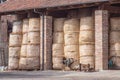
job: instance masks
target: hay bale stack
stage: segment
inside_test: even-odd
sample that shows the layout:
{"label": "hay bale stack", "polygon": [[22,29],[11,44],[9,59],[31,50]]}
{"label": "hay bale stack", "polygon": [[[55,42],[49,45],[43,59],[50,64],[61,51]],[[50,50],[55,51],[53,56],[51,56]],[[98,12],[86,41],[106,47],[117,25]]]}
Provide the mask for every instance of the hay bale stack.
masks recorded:
{"label": "hay bale stack", "polygon": [[9,56],[12,57],[19,57],[20,53],[20,51],[21,47],[9,47]]}
{"label": "hay bale stack", "polygon": [[54,32],[63,32],[63,29],[65,18],[58,18],[54,19]]}
{"label": "hay bale stack", "polygon": [[22,45],[21,48],[20,55],[20,59],[22,57],[26,57],[27,55],[27,45]]}
{"label": "hay bale stack", "polygon": [[65,19],[66,18],[57,18],[55,19],[54,20],[54,27],[53,40],[52,53],[52,57],[53,57],[52,61],[53,65],[53,69],[55,69],[59,70],[63,69],[63,64],[64,50],[64,38],[63,27]]}
{"label": "hay bale stack", "polygon": [[41,68],[39,67],[40,65],[39,61],[40,63],[39,58],[40,57],[33,57],[29,58],[31,57],[27,58],[21,57],[20,60],[19,65],[20,63],[19,68],[19,69],[26,70],[33,70],[37,69],[36,70]]}
{"label": "hay bale stack", "polygon": [[[64,43],[65,41],[64,45],[65,43],[64,50],[64,54],[66,58],[73,58],[75,62],[73,64],[75,63],[77,66],[79,63],[79,31],[80,25],[79,27],[80,22],[79,24],[79,19],[69,19],[65,21],[64,24]],[[73,68],[76,66],[74,65],[72,66],[70,67]],[[77,61],[77,65],[76,63]]]}
{"label": "hay bale stack", "polygon": [[79,46],[77,45],[66,45],[64,48],[65,57],[68,58],[72,58],[76,60],[79,60],[79,55],[78,57],[79,53]]}
{"label": "hay bale stack", "polygon": [[80,29],[79,24],[79,19],[67,19],[69,20],[65,20],[64,25],[64,33],[69,32],[79,32],[79,27]]}
{"label": "hay bale stack", "polygon": [[114,43],[116,44],[111,44],[110,47],[110,56],[120,56],[120,43]]}
{"label": "hay bale stack", "polygon": [[10,34],[9,45],[11,47],[15,47],[18,46],[16,47],[21,46],[22,40],[22,34],[18,34],[12,33]]}
{"label": "hay bale stack", "polygon": [[19,69],[19,63],[20,53],[22,41],[22,21],[15,21],[13,24],[13,30],[11,34],[10,33],[9,44],[9,61],[8,66],[10,70],[15,70]]}
{"label": "hay bale stack", "polygon": [[12,70],[18,70],[19,68],[19,57],[10,57],[9,55],[9,62],[8,66],[9,64],[9,69]]}
{"label": "hay bale stack", "polygon": [[29,45],[31,44],[27,45],[27,57],[39,57],[40,55],[40,45],[39,44],[35,45]]}
{"label": "hay bale stack", "polygon": [[64,36],[65,44],[66,45],[78,45],[79,43],[79,32],[66,32]]}
{"label": "hay bale stack", "polygon": [[40,31],[35,31],[37,32],[29,32],[28,35],[28,44],[40,44]]}
{"label": "hay bale stack", "polygon": [[63,69],[63,59],[60,57],[54,57],[53,60],[53,69],[59,70]]}
{"label": "hay bale stack", "polygon": [[13,29],[12,33],[21,34],[22,34],[22,21],[16,21],[14,22],[13,23]]}
{"label": "hay bale stack", "polygon": [[95,59],[95,44],[94,46],[95,40],[95,32],[94,28],[93,17],[87,16],[83,16],[85,17],[81,17],[80,20],[80,26],[79,41],[79,47],[80,61],[81,64],[90,64],[90,67],[93,68],[94,68],[95,62],[94,57]]}
{"label": "hay bale stack", "polygon": [[52,48],[53,54],[51,54],[55,57],[63,57],[64,55],[63,56],[64,52],[63,49],[64,51],[64,45],[62,44],[53,44]]}
{"label": "hay bale stack", "polygon": [[114,66],[116,69],[120,69],[120,57],[118,56],[113,56],[112,59],[113,63],[114,61]]}
{"label": "hay bale stack", "polygon": [[23,22],[23,31],[22,29],[23,33],[23,37],[21,50],[20,57],[21,55],[20,59],[19,64],[19,69],[24,70],[29,70],[40,69],[40,19],[38,18],[32,18],[28,19],[24,19]]}
{"label": "hay bale stack", "polygon": [[111,18],[110,22],[111,26],[111,30],[120,30],[120,17],[114,17],[112,18]]}
{"label": "hay bale stack", "polygon": [[118,30],[111,30],[110,33],[110,43],[113,44],[120,42],[120,31]]}
{"label": "hay bale stack", "polygon": [[95,48],[95,46],[90,44],[85,44],[87,45],[80,45],[79,48],[80,56],[94,56]]}
{"label": "hay bale stack", "polygon": [[17,70],[19,66],[18,63],[19,65],[19,59],[20,51],[20,47],[9,47],[9,69],[12,70]]}
{"label": "hay bale stack", "polygon": [[22,33],[27,33],[28,32],[29,24],[29,19],[23,19],[23,26]]}
{"label": "hay bale stack", "polygon": [[27,61],[26,59],[27,63],[27,67],[26,65],[27,70],[36,70],[40,69],[40,57],[38,56],[36,57],[27,57]]}
{"label": "hay bale stack", "polygon": [[26,57],[22,57],[21,55],[19,62],[19,69],[24,70],[28,69],[27,68],[27,58]]}
{"label": "hay bale stack", "polygon": [[36,69],[40,69],[40,18],[30,18],[29,21],[29,25],[28,40],[27,50],[27,54],[26,59],[27,57],[26,61],[27,65],[26,64],[26,69],[31,70]]}
{"label": "hay bale stack", "polygon": [[21,48],[20,54],[19,67],[20,70],[26,70],[27,68],[26,69],[27,63],[27,61],[26,63],[27,59],[26,56],[27,58],[27,52],[28,38],[28,34],[29,30],[28,32],[29,28],[29,19],[23,19],[23,29],[22,30],[23,36]]}
{"label": "hay bale stack", "polygon": [[31,32],[32,30],[32,32],[36,31],[40,31],[40,18],[30,18],[29,21],[29,32]]}
{"label": "hay bale stack", "polygon": [[110,35],[110,56],[113,58],[111,58],[115,65],[114,67],[119,68],[120,68],[120,17],[114,17],[110,19],[111,24]]}
{"label": "hay bale stack", "polygon": [[64,42],[64,33],[62,32],[54,32],[53,35],[53,43],[63,44]]}
{"label": "hay bale stack", "polygon": [[24,45],[28,44],[28,33],[25,33],[23,34],[22,45]]}

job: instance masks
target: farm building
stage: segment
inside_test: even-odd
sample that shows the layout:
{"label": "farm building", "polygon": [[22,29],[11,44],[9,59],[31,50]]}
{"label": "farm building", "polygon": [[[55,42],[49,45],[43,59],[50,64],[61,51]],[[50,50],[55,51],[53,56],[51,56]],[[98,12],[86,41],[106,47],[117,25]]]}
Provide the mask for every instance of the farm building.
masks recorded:
{"label": "farm building", "polygon": [[[64,58],[69,61],[70,61],[70,69],[72,70],[76,69],[76,66],[81,65],[81,69],[84,69],[84,66],[88,66],[89,64],[89,68],[97,70],[119,69],[120,69],[120,1],[118,0],[5,0],[7,1],[1,3],[0,6],[1,25],[0,30],[0,65],[3,66],[7,66],[12,70],[63,70],[65,67],[66,62],[65,62]],[[69,66],[68,63],[67,66]]]}

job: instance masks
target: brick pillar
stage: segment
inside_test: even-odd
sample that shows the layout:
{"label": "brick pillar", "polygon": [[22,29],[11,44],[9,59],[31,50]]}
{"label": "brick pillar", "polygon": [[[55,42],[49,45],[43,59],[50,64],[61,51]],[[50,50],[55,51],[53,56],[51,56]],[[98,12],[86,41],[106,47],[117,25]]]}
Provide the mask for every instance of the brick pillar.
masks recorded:
{"label": "brick pillar", "polygon": [[7,30],[8,26],[7,25],[7,21],[6,16],[1,16],[0,19],[0,66],[7,66],[8,62],[8,35]]}
{"label": "brick pillar", "polygon": [[107,70],[108,68],[108,11],[104,10],[96,10],[95,13],[95,69],[98,70]]}
{"label": "brick pillar", "polygon": [[44,70],[51,70],[52,68],[52,17],[50,16],[44,16],[44,37],[43,37],[42,33],[43,31],[42,30],[42,25],[43,27],[42,22],[43,22],[41,17],[41,43],[40,56],[41,54],[40,58],[41,62],[40,60],[41,64],[42,67],[42,48],[43,50],[42,45],[43,43],[42,38],[45,38],[44,39]]}

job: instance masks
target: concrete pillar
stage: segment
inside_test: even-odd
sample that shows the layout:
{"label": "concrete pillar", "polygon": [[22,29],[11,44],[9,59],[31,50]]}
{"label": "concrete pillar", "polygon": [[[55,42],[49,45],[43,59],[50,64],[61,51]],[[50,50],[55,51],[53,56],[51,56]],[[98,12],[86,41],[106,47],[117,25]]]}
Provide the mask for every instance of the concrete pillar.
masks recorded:
{"label": "concrete pillar", "polygon": [[95,13],[95,69],[98,70],[107,70],[108,68],[108,11],[104,10],[96,10]]}
{"label": "concrete pillar", "polygon": [[[40,63],[41,61],[41,67],[44,67],[44,70],[51,70],[52,68],[52,17],[50,16],[44,16],[44,36],[43,38],[42,32],[43,33],[42,29],[43,27],[42,28],[43,24],[42,23],[43,21],[41,21],[41,39],[40,38],[41,42],[39,43],[41,43],[40,56],[41,54],[40,61],[41,59]],[[44,64],[43,65],[45,66],[42,66],[42,61],[43,57],[42,59],[43,48],[44,50]],[[43,45],[44,43],[44,49],[43,47],[42,43]],[[42,39],[44,38],[44,42]],[[40,19],[42,20],[42,18]]]}

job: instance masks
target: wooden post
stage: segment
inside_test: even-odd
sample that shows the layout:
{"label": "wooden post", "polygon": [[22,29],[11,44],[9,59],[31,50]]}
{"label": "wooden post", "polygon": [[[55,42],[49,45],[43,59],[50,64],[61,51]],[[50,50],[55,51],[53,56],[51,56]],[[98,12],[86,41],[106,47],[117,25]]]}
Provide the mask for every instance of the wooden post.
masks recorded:
{"label": "wooden post", "polygon": [[95,66],[96,70],[107,70],[108,68],[108,11],[104,10],[96,10],[95,13]]}

